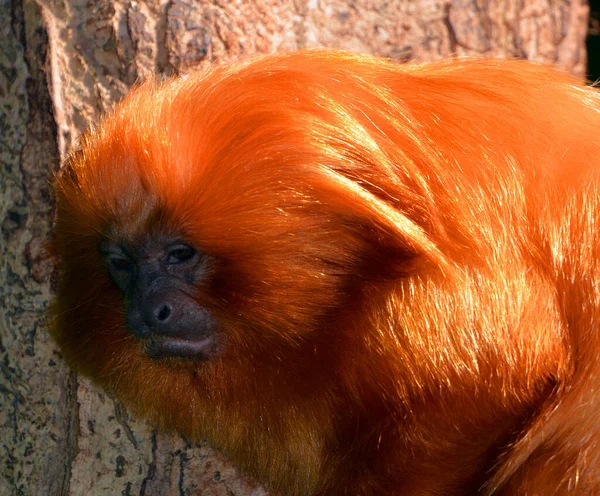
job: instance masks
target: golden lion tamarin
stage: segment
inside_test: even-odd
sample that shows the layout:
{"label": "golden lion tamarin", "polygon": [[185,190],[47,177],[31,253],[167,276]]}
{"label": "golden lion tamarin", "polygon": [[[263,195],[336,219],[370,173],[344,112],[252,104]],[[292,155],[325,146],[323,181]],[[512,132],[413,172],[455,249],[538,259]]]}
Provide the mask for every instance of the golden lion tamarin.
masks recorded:
{"label": "golden lion tamarin", "polygon": [[406,67],[367,56],[327,51],[309,51],[261,58],[139,86],[83,138],[56,179],[57,217],[53,243],[59,266],[59,289],[53,312],[53,333],[69,364],[157,425],[195,440],[203,436],[250,474],[287,495],[502,495],[600,494],[600,93],[553,69],[522,61],[458,60]]}

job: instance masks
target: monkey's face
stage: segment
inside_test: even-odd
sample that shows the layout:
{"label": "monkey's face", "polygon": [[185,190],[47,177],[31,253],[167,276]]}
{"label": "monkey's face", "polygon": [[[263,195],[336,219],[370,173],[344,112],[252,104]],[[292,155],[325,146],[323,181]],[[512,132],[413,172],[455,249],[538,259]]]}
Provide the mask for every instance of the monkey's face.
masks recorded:
{"label": "monkey's face", "polygon": [[[214,149],[205,149],[199,157],[186,156],[189,152],[180,141],[180,154],[157,146],[150,155],[138,129],[128,135],[107,130],[116,123],[108,121],[98,136],[85,136],[80,153],[74,153],[59,179],[58,213],[55,243],[61,266],[56,330],[58,339],[77,366],[95,377],[133,360],[149,361],[158,366],[160,361],[205,362],[250,357],[256,362],[279,361],[303,346],[311,348],[314,336],[330,324],[331,314],[349,298],[346,289],[362,261],[356,225],[342,223],[320,201],[315,190],[292,166],[282,171],[276,160],[265,160],[273,154],[265,144],[258,155],[252,147],[243,156],[232,146],[229,155],[214,155]],[[175,167],[177,161],[185,166],[168,176],[163,170]],[[187,167],[199,168],[189,177]],[[177,128],[171,134],[182,134]]]}
{"label": "monkey's face", "polygon": [[193,247],[179,239],[160,237],[146,240],[143,244],[133,247],[110,241],[103,242],[99,248],[111,278],[121,295],[125,306],[125,319],[128,332],[136,338],[144,341],[146,353],[153,358],[176,357],[195,359],[204,359],[209,357],[217,350],[216,323],[213,315],[197,301],[195,283],[207,277],[207,259]]}
{"label": "monkey's face", "polygon": [[310,337],[340,300],[340,289],[345,285],[348,259],[335,263],[341,252],[332,245],[331,228],[319,232],[317,221],[302,222],[302,216],[286,215],[272,206],[271,213],[256,214],[266,204],[265,198],[247,219],[242,213],[213,224],[210,211],[181,211],[163,203],[159,209],[152,207],[158,202],[150,197],[128,209],[116,198],[109,202],[118,207],[117,219],[109,215],[94,229],[90,229],[86,209],[73,210],[81,200],[73,190],[72,196],[59,202],[59,209],[69,209],[58,217],[57,244],[62,254],[59,293],[60,331],[74,355],[85,356],[91,351],[82,344],[94,341],[99,349],[115,352],[126,342],[129,350],[122,353],[154,361],[165,359],[204,361],[225,356],[255,356],[257,361],[279,358],[286,346],[293,348]]}

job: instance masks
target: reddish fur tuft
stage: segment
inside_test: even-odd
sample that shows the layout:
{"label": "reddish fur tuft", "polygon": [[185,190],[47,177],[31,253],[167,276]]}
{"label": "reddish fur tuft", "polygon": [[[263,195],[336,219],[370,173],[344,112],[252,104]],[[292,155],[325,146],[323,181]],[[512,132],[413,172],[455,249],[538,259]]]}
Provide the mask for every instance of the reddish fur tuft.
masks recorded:
{"label": "reddish fur tuft", "polygon": [[[97,126],[86,133],[57,179],[58,213],[54,244],[60,266],[60,286],[54,310],[53,333],[70,364],[158,425],[195,439],[204,436],[251,474],[289,495],[520,494],[600,494],[600,229],[600,141],[600,94],[554,69],[519,61],[463,60],[404,67],[380,59],[331,51],[311,51],[262,58],[138,87]],[[154,230],[180,235],[211,256],[210,274],[195,295],[216,316],[226,343],[221,355],[203,363],[149,359],[125,329],[122,302],[99,258],[98,246],[103,239],[122,239],[132,243]]]}

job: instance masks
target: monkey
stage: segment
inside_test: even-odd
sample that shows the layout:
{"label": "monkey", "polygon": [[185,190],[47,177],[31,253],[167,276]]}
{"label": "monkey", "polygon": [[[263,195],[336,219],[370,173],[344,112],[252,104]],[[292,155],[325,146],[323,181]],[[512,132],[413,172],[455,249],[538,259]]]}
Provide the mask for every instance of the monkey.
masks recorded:
{"label": "monkey", "polygon": [[518,495],[600,494],[600,173],[600,94],[555,68],[520,60],[459,59],[404,66],[376,57],[324,49],[261,56],[138,85],[81,138],[55,179],[57,210],[52,242],[58,269],[57,295],[51,311],[53,335],[67,363],[159,428],[195,440],[205,438],[244,471],[274,490],[290,496]]}

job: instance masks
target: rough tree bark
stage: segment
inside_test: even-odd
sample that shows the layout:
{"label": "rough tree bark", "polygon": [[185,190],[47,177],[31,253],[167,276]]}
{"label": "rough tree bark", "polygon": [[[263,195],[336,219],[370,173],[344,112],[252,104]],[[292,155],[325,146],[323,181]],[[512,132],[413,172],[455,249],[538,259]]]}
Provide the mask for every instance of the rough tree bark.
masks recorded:
{"label": "rough tree bark", "polygon": [[458,54],[522,57],[554,63],[582,77],[585,73],[585,38],[588,10],[585,0],[391,0],[253,0],[148,0],[144,1],[44,0],[0,0],[0,223],[0,458],[1,462],[0,495],[120,494],[161,495],[253,495],[266,494],[257,484],[244,478],[206,443],[194,444],[156,432],[128,415],[123,407],[68,370],[48,337],[46,311],[51,295],[52,264],[44,247],[52,222],[52,204],[49,178],[72,141],[91,122],[118,100],[134,82],[156,73],[173,74],[193,65],[255,53],[324,45],[375,53],[403,61],[422,61]]}

